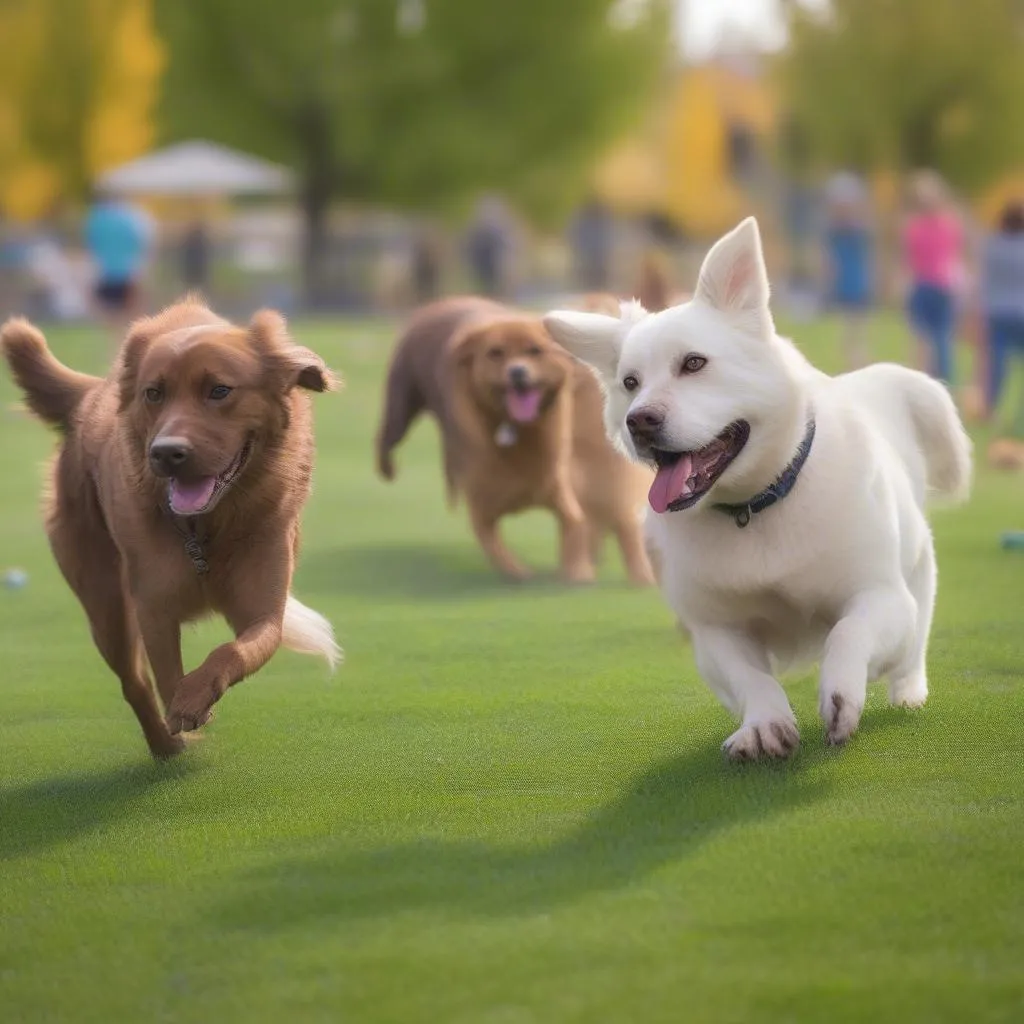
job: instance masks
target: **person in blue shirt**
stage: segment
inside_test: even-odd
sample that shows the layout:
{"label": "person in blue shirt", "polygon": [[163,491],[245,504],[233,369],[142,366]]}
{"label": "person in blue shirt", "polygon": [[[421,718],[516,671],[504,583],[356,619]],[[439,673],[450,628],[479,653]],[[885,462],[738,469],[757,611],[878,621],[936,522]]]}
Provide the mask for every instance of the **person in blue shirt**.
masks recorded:
{"label": "person in blue shirt", "polygon": [[873,301],[873,241],[868,220],[866,190],[857,176],[846,173],[835,176],[826,192],[826,219],[824,238],[827,273],[827,294],[830,304],[839,312],[843,322],[843,346],[847,369],[856,369],[868,363],[868,352],[865,334],[865,323]]}
{"label": "person in blue shirt", "polygon": [[988,351],[986,389],[986,405],[990,414],[996,410],[1003,392],[1009,366],[1012,361],[1024,358],[1024,202],[1010,201],[1001,212],[998,230],[986,239],[982,253],[980,291],[985,322]]}
{"label": "person in blue shirt", "polygon": [[96,269],[94,296],[102,318],[117,330],[138,313],[140,280],[148,258],[152,233],[148,219],[141,210],[110,195],[100,194],[88,212],[85,224],[85,241]]}

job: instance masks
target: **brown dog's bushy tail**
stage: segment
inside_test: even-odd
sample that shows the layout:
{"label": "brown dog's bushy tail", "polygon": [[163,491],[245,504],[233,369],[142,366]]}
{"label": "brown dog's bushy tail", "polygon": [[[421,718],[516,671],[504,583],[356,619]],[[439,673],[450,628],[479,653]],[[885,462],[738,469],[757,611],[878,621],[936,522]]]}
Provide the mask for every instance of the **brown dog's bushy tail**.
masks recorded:
{"label": "brown dog's bushy tail", "polygon": [[25,319],[15,318],[7,321],[0,330],[0,345],[16,382],[24,393],[29,408],[44,421],[66,431],[70,426],[73,414],[88,391],[101,382],[99,378],[74,371],[60,363],[51,353],[41,332]]}

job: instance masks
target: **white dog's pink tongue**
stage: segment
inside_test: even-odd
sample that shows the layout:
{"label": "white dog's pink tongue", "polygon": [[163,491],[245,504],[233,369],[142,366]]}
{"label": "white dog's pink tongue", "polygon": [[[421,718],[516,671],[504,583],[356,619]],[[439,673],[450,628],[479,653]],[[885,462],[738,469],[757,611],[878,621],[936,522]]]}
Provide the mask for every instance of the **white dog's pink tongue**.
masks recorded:
{"label": "white dog's pink tongue", "polygon": [[542,395],[540,389],[533,388],[522,392],[511,389],[506,392],[506,405],[508,414],[513,421],[523,423],[530,422],[537,418]]}
{"label": "white dog's pink tongue", "polygon": [[687,482],[691,474],[692,460],[690,454],[684,454],[672,465],[659,467],[649,492],[649,503],[656,513],[665,513],[671,503],[688,493]]}
{"label": "white dog's pink tongue", "polygon": [[183,515],[193,514],[202,510],[210,502],[216,483],[216,477],[206,477],[194,482],[186,483],[176,479],[171,480],[169,486],[169,501],[172,512]]}

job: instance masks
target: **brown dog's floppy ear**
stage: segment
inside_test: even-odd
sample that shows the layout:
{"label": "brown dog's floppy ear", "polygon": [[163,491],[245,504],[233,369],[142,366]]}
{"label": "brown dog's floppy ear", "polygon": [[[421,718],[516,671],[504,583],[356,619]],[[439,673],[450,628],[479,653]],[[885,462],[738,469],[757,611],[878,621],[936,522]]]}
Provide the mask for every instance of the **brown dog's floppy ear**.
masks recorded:
{"label": "brown dog's floppy ear", "polygon": [[489,333],[490,325],[485,324],[471,328],[466,331],[455,336],[449,346],[447,355],[450,363],[455,367],[461,369],[468,369],[480,346],[486,339]]}
{"label": "brown dog's floppy ear", "polygon": [[125,340],[122,345],[118,361],[119,365],[118,383],[119,395],[119,412],[123,412],[130,406],[136,395],[138,387],[138,374],[142,359],[152,340],[152,318],[144,318],[133,323]]}
{"label": "brown dog's floppy ear", "polygon": [[272,370],[280,376],[285,392],[296,386],[320,393],[336,389],[340,382],[320,356],[305,347],[297,345],[290,338],[284,318],[274,310],[262,310],[255,314],[249,325],[250,336]]}

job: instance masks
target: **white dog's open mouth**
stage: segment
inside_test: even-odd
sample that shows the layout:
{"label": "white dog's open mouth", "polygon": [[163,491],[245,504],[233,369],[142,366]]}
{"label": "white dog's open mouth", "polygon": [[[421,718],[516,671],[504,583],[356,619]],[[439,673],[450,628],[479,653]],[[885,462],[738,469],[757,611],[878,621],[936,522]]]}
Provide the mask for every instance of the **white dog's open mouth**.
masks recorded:
{"label": "white dog's open mouth", "polygon": [[170,509],[174,514],[183,516],[198,515],[210,511],[224,492],[239,474],[247,462],[252,450],[252,441],[248,440],[228,467],[216,476],[203,477],[190,481],[185,481],[172,477],[168,484],[168,501]]}
{"label": "white dog's open mouth", "polygon": [[731,424],[709,444],[697,451],[670,451],[654,448],[649,453],[658,471],[649,493],[649,502],[655,512],[679,511],[693,506],[704,496],[744,447],[750,432],[749,424],[742,419]]}

